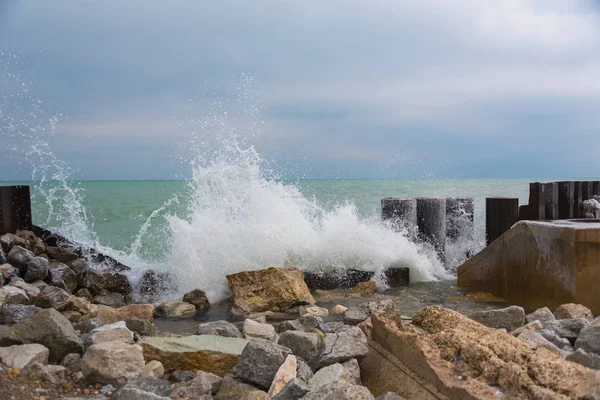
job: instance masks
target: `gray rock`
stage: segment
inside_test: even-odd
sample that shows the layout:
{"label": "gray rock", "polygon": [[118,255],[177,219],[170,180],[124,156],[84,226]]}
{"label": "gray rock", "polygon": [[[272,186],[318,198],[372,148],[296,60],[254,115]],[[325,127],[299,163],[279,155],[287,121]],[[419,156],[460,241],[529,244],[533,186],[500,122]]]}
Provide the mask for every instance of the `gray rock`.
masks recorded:
{"label": "gray rock", "polygon": [[545,348],[558,355],[563,355],[561,350],[556,346],[545,338],[534,331],[527,330],[523,332],[517,336],[518,339],[534,348]]}
{"label": "gray rock", "polygon": [[587,326],[582,329],[581,330],[577,339],[575,342],[574,347],[576,350],[579,349],[585,350],[586,352],[591,353],[600,354],[600,326],[596,325],[597,326]]}
{"label": "gray rock", "polygon": [[290,330],[295,330],[299,331],[312,332],[316,329],[322,330],[323,322],[323,318],[311,315],[305,315],[295,320],[291,320],[283,321],[279,326],[279,332],[281,333]]}
{"label": "gray rock", "polygon": [[396,308],[395,304],[391,298],[381,299],[383,300],[372,301],[368,301],[362,304],[361,307],[370,317],[374,313],[382,313],[395,312]]}
{"label": "gray rock", "polygon": [[[10,264],[6,263],[2,263],[1,265],[0,263],[0,281],[3,285],[5,279],[7,281],[12,277],[17,275],[17,269],[15,268]],[[0,287],[2,286],[0,283]]]}
{"label": "gray rock", "polygon": [[311,390],[313,390],[325,385],[333,383],[353,383],[354,379],[346,369],[340,363],[336,363],[326,367],[322,368],[314,374],[313,378],[309,382],[309,386]]}
{"label": "gray rock", "polygon": [[4,304],[24,304],[26,305],[30,303],[30,299],[26,292],[22,289],[11,285],[7,285],[0,289],[0,296],[4,298]]}
{"label": "gray rock", "polygon": [[344,330],[348,329],[348,326],[346,325],[342,322],[326,322],[328,323],[324,323],[321,330],[325,333],[333,333]]}
{"label": "gray rock", "polygon": [[516,329],[516,330],[510,332],[510,334],[516,337],[517,336],[523,332],[527,330],[538,331],[543,329],[543,325],[542,324],[539,320],[535,320],[535,321],[530,322],[521,327]]}
{"label": "gray rock", "polygon": [[202,335],[213,335],[226,337],[239,338],[243,338],[243,336],[239,329],[234,325],[226,321],[214,321],[205,323],[199,325],[198,329],[197,334]]}
{"label": "gray rock", "polygon": [[115,292],[123,294],[126,297],[132,293],[133,293],[133,287],[131,283],[125,274],[113,272],[104,272],[104,289],[105,289],[111,292]]}
{"label": "gray rock", "polygon": [[16,324],[22,322],[30,317],[41,309],[37,307],[32,305],[10,304],[6,304],[0,312],[0,324],[7,325],[11,325]]}
{"label": "gray rock", "polygon": [[81,355],[76,353],[68,353],[63,359],[60,364],[60,365],[65,367],[69,367],[73,365],[81,360]]}
{"label": "gray rock", "polygon": [[314,375],[313,371],[309,365],[301,358],[297,356],[297,365],[298,365],[296,373],[297,374],[297,378],[301,380],[307,384]]}
{"label": "gray rock", "polygon": [[343,363],[342,365],[344,368],[348,373],[351,378],[351,383],[358,385],[362,385],[362,383],[360,371],[360,367],[358,362],[356,359],[352,359]]}
{"label": "gray rock", "polygon": [[88,264],[86,260],[83,258],[79,258],[73,261],[72,261],[67,264],[76,274],[78,276],[88,268]]}
{"label": "gray rock", "polygon": [[315,333],[299,331],[286,331],[280,334],[278,343],[290,349],[294,355],[301,357],[304,360],[313,368],[317,367],[323,348],[323,343],[318,335]]}
{"label": "gray rock", "polygon": [[35,381],[43,381],[55,384],[59,383],[60,379],[53,370],[52,366],[43,364],[38,362],[35,362],[30,365],[26,371],[26,374],[29,379]]}
{"label": "gray rock", "polygon": [[279,368],[283,363],[288,355],[292,354],[291,350],[285,347],[266,341],[253,340],[248,343],[244,349],[240,358],[240,362],[232,368],[232,376],[237,379],[250,383],[264,390],[268,390]]}
{"label": "gray rock", "polygon": [[134,318],[132,319],[125,320],[127,328],[141,336],[158,336],[158,331],[155,325],[151,322],[145,319]]}
{"label": "gray rock", "polygon": [[253,386],[236,381],[232,376],[226,375],[223,379],[220,390],[215,397],[215,400],[258,400],[267,399],[267,393],[254,387]]}
{"label": "gray rock", "polygon": [[590,324],[588,320],[584,318],[577,318],[575,319],[566,319],[547,322],[544,324],[544,328],[554,331],[558,336],[569,340],[569,342],[574,343],[578,336],[581,330]]}
{"label": "gray rock", "polygon": [[99,294],[105,285],[105,278],[103,274],[99,271],[89,268],[88,268],[79,275],[78,280],[79,287],[83,288],[87,288],[92,295]]}
{"label": "gray rock", "polygon": [[36,300],[35,305],[41,308],[53,308],[59,311],[64,311],[73,309],[73,302],[69,293],[62,289],[54,286],[48,286],[42,289],[40,294]]}
{"label": "gray rock", "polygon": [[345,324],[352,325],[357,325],[365,320],[369,317],[366,311],[362,309],[358,308],[350,308],[343,313],[344,316],[343,319]]}
{"label": "gray rock", "polygon": [[5,253],[2,247],[0,247],[0,264],[5,264],[7,262]]}
{"label": "gray rock", "polygon": [[580,348],[566,357],[567,360],[578,363],[586,367],[591,369],[600,370],[600,356],[596,354],[592,353],[588,353]]}
{"label": "gray rock", "polygon": [[333,333],[326,333],[324,341],[324,349],[320,359],[320,365],[324,366],[347,361],[353,358],[361,358],[367,355],[368,351],[367,339],[364,333],[357,327],[349,327],[351,328]]}
{"label": "gray rock", "polygon": [[388,392],[383,395],[376,398],[376,400],[405,400],[404,398],[395,393],[391,392]]}
{"label": "gray rock", "polygon": [[93,296],[90,291],[86,288],[82,288],[78,290],[77,291],[75,295],[78,297],[84,298],[91,302],[93,300]]}
{"label": "gray rock", "polygon": [[46,246],[46,252],[50,258],[54,259],[62,263],[68,263],[80,257],[75,253],[64,247],[60,246]]}
{"label": "gray rock", "polygon": [[123,388],[133,388],[145,391],[159,396],[163,396],[168,397],[171,391],[171,386],[167,380],[163,379],[158,379],[146,377],[139,377],[128,381]]}
{"label": "gray rock", "polygon": [[183,295],[183,301],[194,305],[197,311],[201,312],[206,311],[210,308],[210,304],[205,292],[199,289],[195,289]]}
{"label": "gray rock", "polygon": [[26,271],[23,277],[26,282],[30,283],[34,282],[38,280],[44,280],[48,274],[49,269],[49,265],[48,260],[42,257],[35,257],[27,264]]}
{"label": "gray rock", "polygon": [[559,336],[554,331],[547,329],[543,329],[536,332],[559,348],[568,351],[572,350],[570,342],[566,339]]}
{"label": "gray rock", "polygon": [[194,316],[196,312],[196,308],[192,304],[181,301],[167,301],[157,306],[154,311],[154,317],[185,317]]}
{"label": "gray rock", "polygon": [[93,303],[98,304],[105,305],[114,308],[119,308],[125,306],[125,300],[123,295],[119,293],[106,291],[107,290],[102,290],[99,294],[94,297],[92,301]]}
{"label": "gray rock", "polygon": [[296,400],[301,398],[305,395],[311,391],[308,384],[297,378],[292,378],[284,387],[279,393],[274,396],[272,400]]}
{"label": "gray rock", "polygon": [[35,302],[40,293],[40,289],[32,284],[26,283],[23,279],[16,277],[12,277],[9,286],[17,287],[25,291],[31,302]]}
{"label": "gray rock", "polygon": [[23,345],[16,345],[0,348],[0,362],[12,369],[22,370],[35,362],[46,364],[48,361],[49,351],[45,346],[38,344],[27,344]]}
{"label": "gray rock", "polygon": [[171,400],[170,397],[156,395],[156,394],[139,389],[127,387],[123,387],[116,392],[111,398],[113,400]]}
{"label": "gray rock", "polygon": [[190,381],[196,377],[196,374],[192,371],[175,370],[170,374],[169,379],[174,382],[186,382]]}
{"label": "gray rock", "polygon": [[472,313],[469,317],[474,320],[488,327],[499,329],[503,328],[510,332],[524,325],[525,321],[525,313],[523,308],[518,306],[512,306],[502,309],[485,310]]}
{"label": "gray rock", "polygon": [[13,266],[21,271],[22,275],[26,269],[28,264],[35,256],[31,251],[19,245],[14,245],[11,249],[6,258],[6,261]]}
{"label": "gray rock", "polygon": [[544,322],[554,321],[555,319],[554,315],[548,307],[542,307],[544,308],[540,308],[533,312],[525,316],[526,323],[530,323],[537,320],[543,323]]}
{"label": "gray rock", "polygon": [[49,360],[52,362],[60,362],[68,353],[82,353],[83,349],[83,343],[69,321],[57,311],[53,309],[49,309],[39,311],[28,319],[18,324],[12,326],[6,329],[0,330],[0,346],[7,346],[17,344],[39,343],[47,347],[50,351]]}
{"label": "gray rock", "polygon": [[96,344],[89,347],[82,358],[81,368],[87,382],[92,383],[113,384],[111,385],[120,386],[131,379],[139,377],[145,366],[142,347],[137,345],[126,344],[120,341],[114,341]]}
{"label": "gray rock", "polygon": [[13,246],[18,245],[24,248],[29,248],[28,242],[24,239],[16,235],[9,233],[0,236],[0,244],[5,254],[9,253]]}
{"label": "gray rock", "polygon": [[74,271],[70,269],[66,264],[57,263],[50,266],[48,273],[48,282],[50,285],[58,287],[70,293],[74,293],[77,289],[78,281],[77,276]]}
{"label": "gray rock", "polygon": [[107,342],[118,341],[128,344],[134,344],[134,333],[127,328],[124,321],[119,321],[115,323],[103,325],[93,330],[85,337],[84,342],[86,346]]}
{"label": "gray rock", "polygon": [[590,321],[593,319],[593,315],[590,309],[580,304],[571,303],[567,303],[560,306],[555,310],[554,315],[557,320],[566,319],[584,318]]}
{"label": "gray rock", "polygon": [[97,328],[101,326],[102,326],[102,324],[100,320],[96,318],[89,318],[91,319],[84,320],[73,324],[73,328],[83,334],[88,333]]}
{"label": "gray rock", "polygon": [[330,400],[374,400],[374,397],[365,386],[350,385],[346,382],[342,383],[334,383],[322,386],[314,390],[313,390],[302,398],[304,400],[321,400],[325,399]]}
{"label": "gray rock", "polygon": [[196,386],[204,388],[208,387],[210,392],[216,394],[219,390],[221,386],[223,379],[217,375],[208,372],[202,371],[198,371],[198,372],[192,382],[192,386],[196,385]]}
{"label": "gray rock", "polygon": [[273,326],[269,324],[264,323],[260,323],[250,319],[245,319],[243,326],[243,331],[245,339],[259,339],[268,340],[273,342],[277,342],[278,336]]}

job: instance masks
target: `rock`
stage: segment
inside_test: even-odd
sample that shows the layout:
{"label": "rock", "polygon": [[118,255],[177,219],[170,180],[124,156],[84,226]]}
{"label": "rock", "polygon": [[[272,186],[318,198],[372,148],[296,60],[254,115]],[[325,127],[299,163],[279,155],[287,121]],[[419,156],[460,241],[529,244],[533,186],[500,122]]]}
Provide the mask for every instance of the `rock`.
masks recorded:
{"label": "rock", "polygon": [[580,304],[568,303],[560,306],[555,310],[554,315],[556,319],[567,319],[584,318],[590,321],[593,319],[593,315],[590,309]]}
{"label": "rock", "polygon": [[542,324],[539,320],[535,320],[525,325],[510,332],[510,334],[516,337],[520,334],[526,330],[537,331],[544,329]]}
{"label": "rock", "polygon": [[104,325],[94,329],[87,336],[84,343],[88,346],[101,343],[117,341],[120,341],[127,344],[134,344],[134,333],[127,328],[124,321],[121,321],[116,323]]}
{"label": "rock", "polygon": [[145,337],[138,342],[144,350],[144,356],[147,361],[156,360],[162,363],[166,372],[171,372],[178,369],[183,370],[202,370],[222,376],[228,372],[240,359],[242,352],[249,341],[243,339],[206,335],[194,335],[180,338],[154,337]]}
{"label": "rock", "polygon": [[239,329],[233,324],[226,321],[214,321],[205,323],[199,325],[198,329],[197,334],[202,335],[212,335],[225,337],[238,338],[242,338],[243,336]]}
{"label": "rock", "polygon": [[512,331],[524,325],[525,317],[525,313],[523,307],[512,306],[502,309],[498,309],[479,311],[473,313],[468,317],[488,327],[498,329],[503,328],[508,331]]}
{"label": "rock", "polygon": [[38,344],[27,344],[23,345],[16,345],[0,348],[0,362],[13,369],[22,370],[26,368],[34,362],[38,362],[44,364],[48,363],[49,351],[45,346]]}
{"label": "rock", "polygon": [[23,247],[30,249],[35,255],[41,255],[45,250],[45,245],[42,239],[36,236],[32,231],[24,230],[17,232],[16,236],[24,240],[26,244]]}
{"label": "rock", "polygon": [[71,300],[73,304],[73,310],[77,311],[83,315],[88,315],[92,313],[94,311],[98,309],[99,308],[95,305],[91,304],[86,298],[75,296],[71,296]]}
{"label": "rock", "polygon": [[206,311],[210,308],[210,304],[205,292],[199,289],[194,289],[184,295],[182,300],[187,303],[193,304],[198,312],[202,312]]}
{"label": "rock", "polygon": [[105,283],[105,278],[103,274],[99,271],[89,268],[80,273],[78,277],[78,283],[79,287],[88,289],[91,294],[94,295],[98,294],[104,289]]}
{"label": "rock", "polygon": [[55,309],[59,311],[64,311],[73,309],[74,305],[70,294],[64,290],[60,288],[53,286],[48,286],[42,289],[40,294],[36,300],[35,305],[41,308],[51,308]]}
{"label": "rock", "polygon": [[78,290],[77,291],[75,294],[76,297],[83,298],[91,302],[94,296],[91,293],[87,288],[82,288]]}
{"label": "rock", "polygon": [[574,346],[575,350],[580,349],[584,350],[589,353],[594,353],[600,355],[600,326],[596,325],[597,326],[589,326],[585,327],[581,330],[577,339],[575,342]]}
{"label": "rock", "polygon": [[239,362],[232,370],[232,376],[242,381],[251,383],[256,386],[265,390],[269,388],[279,368],[291,352],[288,348],[266,341],[250,341],[244,349]]}
{"label": "rock", "polygon": [[391,298],[384,299],[375,301],[368,301],[362,304],[361,306],[370,317],[374,313],[384,313],[395,312],[396,310],[395,304]]}
{"label": "rock", "polygon": [[29,298],[31,302],[35,302],[40,293],[40,289],[33,285],[25,282],[22,278],[13,277],[10,281],[9,286],[13,286],[23,290]]}
{"label": "rock", "polygon": [[334,383],[321,386],[317,389],[313,390],[302,398],[304,400],[320,400],[324,399],[331,400],[374,400],[374,397],[365,386],[351,385],[345,382],[344,382],[342,383]]}
{"label": "rock", "polygon": [[267,393],[270,398],[280,393],[282,389],[286,386],[287,382],[296,377],[297,363],[295,355],[288,355],[283,363],[280,367],[275,376]]}
{"label": "rock", "polygon": [[544,322],[554,321],[555,319],[554,315],[553,314],[548,307],[544,307],[538,309],[532,313],[529,314],[525,316],[526,323],[530,323],[537,320],[543,323]]}
{"label": "rock", "polygon": [[88,265],[87,261],[83,258],[79,258],[75,260],[68,263],[67,264],[73,271],[78,276],[86,270],[88,269]]}
{"label": "rock", "polygon": [[63,359],[60,364],[62,366],[67,367],[67,368],[72,366],[76,363],[78,363],[81,359],[81,355],[76,353],[68,353]]}
{"label": "rock", "polygon": [[350,374],[341,364],[337,363],[326,367],[322,368],[314,374],[313,378],[309,381],[309,387],[313,390],[325,385],[333,383],[351,383],[354,379]]}
{"label": "rock", "polygon": [[357,327],[351,327],[345,330],[326,334],[324,341],[324,349],[319,362],[320,366],[325,366],[349,360],[353,358],[359,359],[365,356],[368,352],[367,339],[363,332]]}
{"label": "rock", "polygon": [[158,331],[155,325],[151,322],[147,320],[143,319],[135,318],[125,320],[127,328],[141,336],[158,336]]}
{"label": "rock", "polygon": [[93,297],[93,303],[98,304],[105,305],[113,308],[117,308],[125,306],[125,300],[123,295],[119,293],[106,291],[107,290],[103,290],[97,295]]}
{"label": "rock", "polygon": [[29,243],[24,239],[14,234],[6,233],[0,237],[0,244],[5,254],[9,253],[13,246],[17,245],[27,249]]}
{"label": "rock", "polygon": [[0,245],[0,265],[6,263],[6,255],[2,247]]}
{"label": "rock", "polygon": [[169,375],[169,379],[174,382],[186,382],[190,381],[195,378],[196,374],[192,371],[186,370],[175,370]]}
{"label": "rock", "polygon": [[314,328],[323,331],[324,324],[322,318],[310,315],[306,315],[296,320],[291,320],[283,321],[279,326],[279,333],[284,332],[288,330],[298,330],[308,332],[314,332]]}
{"label": "rock", "polygon": [[270,268],[263,270],[241,272],[227,276],[228,283],[232,291],[235,304],[247,312],[284,311],[296,305],[303,304],[314,304],[315,301],[305,283],[301,272],[295,268],[284,267],[286,268]]}
{"label": "rock", "polygon": [[367,313],[362,309],[358,308],[349,308],[344,314],[344,323],[350,325],[357,325],[362,322],[366,320],[368,317]]}
{"label": "rock", "polygon": [[27,377],[32,381],[43,381],[48,382],[53,384],[57,384],[61,381],[60,379],[53,370],[50,365],[45,365],[41,363],[37,362],[33,362],[28,368],[26,372]]}
{"label": "rock", "polygon": [[358,362],[356,359],[352,359],[343,363],[342,365],[349,375],[351,377],[350,382],[357,385],[362,385],[361,375],[360,372],[360,367]]}
{"label": "rock", "polygon": [[368,281],[366,282],[361,282],[352,288],[351,287],[350,294],[370,295],[374,294],[376,291],[376,282],[372,281]]}
{"label": "rock", "polygon": [[25,291],[12,285],[7,285],[0,289],[0,297],[4,298],[3,304],[24,304],[26,305],[30,303],[30,299],[27,295]]}
{"label": "rock", "polygon": [[154,306],[150,304],[132,304],[116,309],[102,309],[95,311],[90,314],[91,318],[96,318],[103,324],[108,324],[123,320],[134,318],[145,319],[152,322],[153,318]]}
{"label": "rock", "polygon": [[26,265],[26,271],[24,275],[24,280],[29,283],[31,283],[37,280],[44,280],[48,274],[49,269],[49,265],[48,260],[42,257],[35,257]]}
{"label": "rock", "polygon": [[372,323],[371,318],[368,318],[368,319],[358,324],[357,327],[362,330],[366,337],[369,339],[372,337],[372,330],[373,326]]}
{"label": "rock", "polygon": [[301,398],[305,395],[310,392],[310,388],[309,388],[307,383],[297,378],[293,378],[287,382],[287,383],[280,392],[273,397],[273,400],[296,400]]}
{"label": "rock", "polygon": [[216,400],[267,400],[267,393],[249,385],[239,382],[234,379],[230,375],[226,375],[223,379],[220,390],[214,398]]}
{"label": "rock", "polygon": [[517,340],[518,339],[525,343],[534,348],[545,348],[558,355],[563,355],[563,352],[556,346],[552,343],[536,332],[532,330],[526,330],[517,336]]}
{"label": "rock", "polygon": [[383,395],[376,398],[376,400],[405,400],[404,398],[395,393],[391,392],[388,392]]}
{"label": "rock", "polygon": [[66,311],[62,311],[61,314],[67,318],[71,323],[76,323],[82,320],[82,316],[83,318],[82,314],[76,311],[72,310],[68,310]]}
{"label": "rock", "polygon": [[600,370],[600,356],[596,354],[592,353],[588,353],[580,348],[574,352],[570,354],[565,359],[569,361],[575,362],[588,368],[596,370]]}
{"label": "rock", "polygon": [[308,315],[323,318],[328,316],[329,315],[329,311],[325,308],[320,307],[316,306],[310,306],[306,307],[301,307],[300,310],[300,315],[302,316],[306,316]]}
{"label": "rock", "polygon": [[116,392],[112,399],[119,399],[124,400],[137,399],[142,400],[149,399],[168,399],[171,392],[171,387],[168,381],[163,379],[158,379],[147,377],[139,377],[129,381],[120,389]]}
{"label": "rock", "polygon": [[313,368],[317,367],[323,348],[323,343],[320,338],[316,333],[299,331],[285,331],[280,335],[278,343],[290,349],[294,355],[301,357],[304,360]]}
{"label": "rock", "polygon": [[9,280],[13,275],[14,277],[17,273],[17,269],[15,268],[10,264],[6,263],[2,263],[1,265],[0,263],[0,281],[1,283],[4,279]]}
{"label": "rock", "polygon": [[559,336],[554,331],[547,329],[543,329],[536,332],[559,348],[568,351],[572,350],[570,342],[566,339]]}
{"label": "rock", "polygon": [[7,262],[13,266],[21,271],[21,274],[24,274],[26,270],[28,264],[35,256],[31,251],[23,247],[18,245],[14,245],[11,249],[6,258]]}
{"label": "rock", "polygon": [[193,316],[196,311],[195,305],[181,301],[168,301],[161,304],[155,308],[154,313],[155,317],[176,317]]}
{"label": "rock", "polygon": [[12,326],[6,329],[0,330],[0,346],[7,346],[17,344],[23,344],[38,343],[47,347],[50,350],[49,361],[54,362],[58,362],[63,359],[66,354],[73,353],[82,353],[83,349],[83,343],[69,321],[57,311],[53,309],[40,310],[28,319],[18,324]]}
{"label": "rock", "polygon": [[131,283],[125,274],[121,273],[111,272],[104,272],[104,289],[109,291],[118,293],[122,294],[126,297],[132,293],[133,293],[133,287]]}
{"label": "rock", "polygon": [[273,326],[269,324],[260,323],[249,319],[244,320],[243,331],[245,339],[261,339],[268,340],[273,342],[277,342],[278,337]]}
{"label": "rock", "polygon": [[344,313],[348,308],[343,306],[339,304],[333,307],[332,312],[336,315],[340,315]]}
{"label": "rock", "polygon": [[589,326],[589,320],[582,318],[577,318],[575,319],[567,319],[552,321],[548,322],[544,324],[544,328],[554,331],[558,336],[564,338],[568,340],[573,344],[578,337],[580,332],[584,327]]}
{"label": "rock", "polygon": [[111,398],[113,400],[171,400],[170,397],[156,395],[156,394],[144,391],[140,389],[125,387],[123,387],[116,392]]}
{"label": "rock", "polygon": [[77,331],[83,334],[89,333],[93,330],[103,325],[98,319],[94,318],[90,318],[79,321],[75,323],[73,323],[73,328]]}
{"label": "rock", "polygon": [[112,384],[116,386],[121,386],[130,379],[137,378],[143,370],[145,365],[143,351],[141,346],[126,344],[120,341],[114,341],[95,344],[89,347],[82,358],[81,368],[87,382],[92,383]]}
{"label": "rock", "polygon": [[142,377],[158,378],[162,378],[164,375],[164,368],[161,362],[154,360],[153,360],[146,364],[140,375]]}
{"label": "rock", "polygon": [[10,304],[6,304],[0,311],[0,325],[11,325],[16,324],[22,322],[30,317],[40,310],[38,307],[30,305]]}
{"label": "rock", "polygon": [[193,381],[192,385],[195,385],[203,387],[209,387],[211,393],[216,394],[219,390],[222,384],[223,378],[220,377],[214,374],[203,371],[199,371]]}
{"label": "rock", "polygon": [[64,290],[70,293],[74,293],[76,291],[78,283],[77,275],[66,264],[56,263],[51,265],[48,272],[48,283],[53,286],[59,287]]}
{"label": "rock", "polygon": [[74,261],[80,257],[77,254],[71,251],[64,247],[54,246],[46,246],[46,252],[50,258],[54,259],[62,263],[68,263]]}
{"label": "rock", "polygon": [[138,293],[144,298],[152,300],[158,295],[162,295],[176,291],[177,285],[173,275],[169,273],[152,270],[147,270],[142,275],[138,284]]}

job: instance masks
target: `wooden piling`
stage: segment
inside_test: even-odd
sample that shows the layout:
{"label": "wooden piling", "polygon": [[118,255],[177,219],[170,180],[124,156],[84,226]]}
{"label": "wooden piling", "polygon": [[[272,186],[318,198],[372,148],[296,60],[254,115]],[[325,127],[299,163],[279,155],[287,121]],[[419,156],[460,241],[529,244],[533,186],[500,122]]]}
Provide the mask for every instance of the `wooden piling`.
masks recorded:
{"label": "wooden piling", "polygon": [[559,196],[558,183],[556,182],[542,184],[544,193],[545,211],[545,215],[544,219],[549,220],[555,220],[559,219]]}
{"label": "wooden piling", "polygon": [[544,220],[546,216],[545,209],[545,201],[544,188],[543,184],[539,182],[530,183],[529,201],[528,215],[530,220]]}
{"label": "wooden piling", "polygon": [[417,223],[420,239],[433,245],[441,260],[445,262],[446,227],[446,198],[417,198]]}
{"label": "wooden piling", "polygon": [[0,233],[15,233],[19,230],[30,230],[32,227],[31,200],[30,195],[30,190],[29,186],[2,186],[0,189]]}
{"label": "wooden piling", "polygon": [[472,235],[474,232],[474,202],[472,198],[446,198],[446,234],[449,239],[455,239],[462,235]]}
{"label": "wooden piling", "polygon": [[600,181],[594,181],[593,184],[593,190],[592,192],[593,196],[599,196],[600,194]]}
{"label": "wooden piling", "polygon": [[574,184],[574,218],[580,218],[581,216],[581,211],[583,191],[583,182],[579,181],[575,181]]}
{"label": "wooden piling", "polygon": [[559,219],[570,219],[575,218],[575,182],[571,181],[563,181],[558,183],[558,203],[559,211],[558,215]]}
{"label": "wooden piling", "polygon": [[393,197],[383,198],[381,202],[382,214],[382,219],[391,221],[395,229],[399,231],[405,229],[412,233],[415,232],[417,225],[417,201],[413,198]]}
{"label": "wooden piling", "polygon": [[513,226],[519,219],[519,198],[493,197],[495,198],[486,198],[486,242],[488,246],[490,244]]}
{"label": "wooden piling", "polygon": [[583,181],[582,184],[582,202],[591,199],[593,196],[593,181]]}

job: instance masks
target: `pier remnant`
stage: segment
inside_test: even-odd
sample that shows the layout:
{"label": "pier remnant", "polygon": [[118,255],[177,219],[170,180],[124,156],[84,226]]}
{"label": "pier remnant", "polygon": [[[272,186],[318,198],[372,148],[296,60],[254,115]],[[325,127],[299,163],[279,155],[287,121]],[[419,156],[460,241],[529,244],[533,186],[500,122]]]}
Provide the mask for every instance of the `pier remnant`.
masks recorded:
{"label": "pier remnant", "polygon": [[571,219],[575,218],[575,182],[571,181],[563,181],[558,183],[558,203],[559,207],[558,218],[561,219]]}
{"label": "pier remnant", "polygon": [[19,230],[30,230],[32,226],[32,216],[31,209],[30,190],[29,186],[2,186],[0,189],[0,234],[9,233],[15,233]]}
{"label": "pier remnant", "polygon": [[593,194],[593,182],[591,181],[586,181],[582,182],[582,201],[588,200],[592,198]]}
{"label": "pier remnant", "polygon": [[505,232],[509,230],[513,225],[519,221],[519,198],[497,197],[486,198],[486,244],[489,245],[493,242]]}
{"label": "pier remnant", "polygon": [[528,213],[529,219],[534,220],[544,220],[546,215],[545,208],[545,202],[544,185],[539,182],[530,183],[529,204]]}
{"label": "pier remnant", "polygon": [[593,185],[592,195],[596,196],[600,195],[600,181],[595,181],[594,180]]}
{"label": "pier remnant", "polygon": [[417,202],[415,198],[393,197],[383,198],[381,202],[382,212],[382,219],[391,221],[395,229],[399,231],[406,230],[413,235],[417,225]]}
{"label": "pier remnant", "polygon": [[446,198],[446,225],[447,238],[451,239],[455,239],[463,235],[468,235],[472,236],[474,233],[474,202],[472,198]]}
{"label": "pier remnant", "polygon": [[416,199],[417,205],[417,224],[419,232],[419,236],[422,241],[432,244],[443,263],[445,259],[446,229],[446,198],[428,198],[422,197]]}
{"label": "pier remnant", "polygon": [[558,182],[551,182],[542,184],[544,193],[545,205],[545,220],[555,220],[559,219],[559,199]]}
{"label": "pier remnant", "polygon": [[580,218],[581,212],[581,207],[583,200],[582,201],[583,182],[579,181],[575,181],[574,184],[574,218]]}

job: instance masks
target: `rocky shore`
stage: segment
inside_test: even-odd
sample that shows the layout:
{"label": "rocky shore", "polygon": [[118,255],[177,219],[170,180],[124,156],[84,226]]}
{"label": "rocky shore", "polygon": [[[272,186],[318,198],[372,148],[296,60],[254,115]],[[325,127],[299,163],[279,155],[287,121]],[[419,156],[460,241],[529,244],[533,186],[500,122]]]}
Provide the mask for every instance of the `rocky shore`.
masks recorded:
{"label": "rocky shore", "polygon": [[467,316],[436,306],[427,307],[409,320],[401,317],[391,299],[375,295],[375,282],[361,283],[349,291],[351,296],[365,296],[365,301],[351,309],[338,304],[330,309],[318,307],[299,270],[292,268],[271,268],[226,276],[232,292],[233,306],[227,320],[198,323],[196,331],[185,335],[157,331],[154,318],[188,319],[206,312],[211,306],[203,291],[197,288],[180,298],[158,304],[137,302],[163,290],[168,279],[155,273],[146,276],[140,288],[135,288],[124,273],[91,265],[77,249],[49,245],[32,233],[25,231],[0,236],[0,398],[5,399],[196,399],[399,399],[403,398],[378,386],[369,362],[374,346],[380,346],[448,398],[575,398],[600,399],[600,321],[583,305],[566,304],[553,311],[543,308],[527,315],[520,306],[476,312]]}

